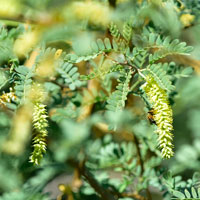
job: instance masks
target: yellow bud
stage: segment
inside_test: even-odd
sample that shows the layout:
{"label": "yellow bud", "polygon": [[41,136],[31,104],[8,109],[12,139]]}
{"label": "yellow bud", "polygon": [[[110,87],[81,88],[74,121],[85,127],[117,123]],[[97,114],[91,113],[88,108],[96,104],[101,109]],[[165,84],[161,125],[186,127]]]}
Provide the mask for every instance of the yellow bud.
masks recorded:
{"label": "yellow bud", "polygon": [[195,16],[190,14],[182,14],[180,18],[181,23],[185,26],[184,27],[190,26],[194,20],[195,18]]}

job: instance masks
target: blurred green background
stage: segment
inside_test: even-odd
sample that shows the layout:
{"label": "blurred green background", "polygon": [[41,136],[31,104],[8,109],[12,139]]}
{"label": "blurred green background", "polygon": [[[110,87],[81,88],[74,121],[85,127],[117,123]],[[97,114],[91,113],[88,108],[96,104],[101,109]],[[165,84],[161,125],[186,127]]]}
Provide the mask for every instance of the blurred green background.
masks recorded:
{"label": "blurred green background", "polygon": [[[160,180],[162,173],[171,171],[171,175],[176,178],[177,188],[191,187],[195,178],[196,187],[200,188],[200,178],[196,172],[200,172],[200,53],[200,41],[199,37],[200,29],[200,1],[196,0],[142,1],[121,0],[115,1],[101,0],[81,1],[59,0],[0,0],[0,23],[1,27],[0,40],[0,79],[1,99],[13,84],[11,75],[5,69],[19,65],[30,65],[33,52],[38,49],[54,48],[65,53],[75,53],[80,56],[88,53],[91,42],[99,38],[103,38],[108,35],[108,26],[112,21],[121,27],[125,21],[132,20],[135,27],[135,34],[139,32],[139,27],[145,23],[164,35],[168,35],[172,38],[177,38],[194,47],[192,54],[184,59],[176,57],[178,63],[182,63],[186,66],[191,66],[193,70],[190,76],[178,79],[176,85],[176,92],[173,96],[174,128],[174,136],[175,156],[169,160],[163,160],[155,156],[145,164],[149,170],[144,177],[144,184],[148,184],[154,200],[164,199],[162,198],[165,179]],[[16,117],[14,105],[9,104],[9,110],[1,108],[0,113],[0,200],[19,200],[28,199],[32,200],[53,199],[66,199],[70,200],[77,199],[100,199],[86,181],[81,180],[76,173],[76,167],[69,161],[74,158],[82,162],[85,156],[88,160],[87,166],[106,189],[109,184],[122,191],[137,187],[137,179],[122,181],[123,173],[127,176],[132,176],[130,167],[126,172],[114,172],[111,167],[120,161],[120,166],[128,159],[135,156],[136,146],[132,146],[131,137],[104,131],[94,124],[101,122],[118,123],[121,128],[130,127],[141,140],[142,154],[146,152],[145,142],[155,150],[156,146],[153,130],[146,119],[143,109],[144,105],[138,97],[134,97],[134,105],[121,115],[111,116],[103,116],[98,112],[104,105],[98,100],[106,97],[97,90],[90,96],[95,96],[92,100],[95,105],[94,111],[86,121],[76,122],[79,114],[84,97],[83,92],[79,90],[75,92],[64,91],[55,84],[49,82],[44,86],[49,96],[47,107],[49,114],[49,121],[47,147],[47,151],[40,166],[33,166],[29,161],[29,156],[32,150],[31,143],[31,135],[27,136],[26,142],[21,146],[23,153],[10,153],[4,151],[4,146],[15,122],[19,123],[22,128],[24,123],[20,117]],[[77,65],[81,74],[87,72],[87,63]],[[135,199],[130,197],[120,199]],[[134,116],[129,116],[132,111]],[[109,85],[105,87],[109,90]],[[89,96],[86,92],[85,96]]]}

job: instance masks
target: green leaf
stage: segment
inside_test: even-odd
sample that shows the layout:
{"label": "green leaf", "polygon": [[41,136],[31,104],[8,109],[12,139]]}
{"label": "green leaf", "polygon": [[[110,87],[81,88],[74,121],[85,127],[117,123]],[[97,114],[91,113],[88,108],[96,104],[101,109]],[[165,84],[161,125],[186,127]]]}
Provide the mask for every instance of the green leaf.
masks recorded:
{"label": "green leaf", "polygon": [[181,199],[185,199],[185,195],[182,193],[178,191],[175,191],[175,190],[171,193],[176,197]]}
{"label": "green leaf", "polygon": [[121,194],[127,187],[127,183],[125,182],[120,186],[119,191]]}
{"label": "green leaf", "polygon": [[99,49],[97,44],[94,40],[91,44],[91,47],[94,52],[97,53],[99,52]]}
{"label": "green leaf", "polygon": [[197,189],[198,196],[200,199],[200,188]]}
{"label": "green leaf", "polygon": [[57,68],[57,70],[60,74],[61,76],[64,80],[67,85],[68,85],[71,90],[75,90],[77,88],[75,87],[80,87],[81,83],[81,81],[79,79],[80,74],[76,71],[78,71],[78,68],[74,66],[70,63],[65,62],[60,66],[62,67]]}
{"label": "green leaf", "polygon": [[29,90],[32,83],[32,78],[34,75],[32,71],[34,69],[30,69],[24,66],[17,66],[19,67],[15,68],[17,76],[16,77],[14,89],[16,90],[15,93],[18,97],[20,102],[24,99],[21,98],[24,97],[24,96],[28,90]]}
{"label": "green leaf", "polygon": [[103,41],[100,39],[98,39],[97,42],[97,44],[100,50],[103,50],[101,51],[105,50],[105,47]]}
{"label": "green leaf", "polygon": [[191,190],[193,198],[197,198],[197,194],[195,188],[193,186]]}
{"label": "green leaf", "polygon": [[164,65],[166,65],[166,63],[164,64],[158,63],[160,64],[154,64],[147,67],[148,72],[152,75],[161,88],[163,88],[165,90],[170,91],[175,89],[175,87],[176,86],[172,85],[171,79],[170,81],[170,77],[171,76],[167,75],[166,71],[164,71]]}
{"label": "green leaf", "polygon": [[108,110],[115,112],[122,110],[125,106],[125,101],[127,100],[127,96],[129,92],[130,88],[129,87],[129,83],[132,76],[132,72],[131,69],[128,73],[124,72],[121,72],[121,76],[118,80],[119,83],[115,90],[108,99],[107,101],[108,105],[106,106]]}
{"label": "green leaf", "polygon": [[0,90],[2,88],[8,83],[9,79],[8,75],[7,74],[2,71],[4,70],[0,70]]}
{"label": "green leaf", "polygon": [[106,49],[111,50],[112,49],[110,41],[108,38],[105,38],[104,41],[106,48]]}
{"label": "green leaf", "polygon": [[186,189],[183,191],[185,192],[185,196],[188,198],[191,198],[190,192]]}
{"label": "green leaf", "polygon": [[172,40],[169,36],[165,37],[166,38],[161,39],[159,34],[146,30],[149,33],[145,34],[144,33],[143,39],[144,43],[146,43],[147,48],[152,48],[156,49],[153,54],[150,54],[149,59],[150,64],[152,64],[161,59],[169,55],[174,55],[178,54],[183,55],[188,55],[193,49],[192,47],[188,46],[187,47],[185,42],[181,42],[177,39]]}
{"label": "green leaf", "polygon": [[128,23],[124,23],[123,30],[123,36],[126,41],[129,42],[131,38],[132,34],[132,29],[131,25],[127,22]]}
{"label": "green leaf", "polygon": [[194,71],[192,67],[188,67],[186,68],[183,70],[182,70],[181,74],[184,75],[191,75],[193,72]]}

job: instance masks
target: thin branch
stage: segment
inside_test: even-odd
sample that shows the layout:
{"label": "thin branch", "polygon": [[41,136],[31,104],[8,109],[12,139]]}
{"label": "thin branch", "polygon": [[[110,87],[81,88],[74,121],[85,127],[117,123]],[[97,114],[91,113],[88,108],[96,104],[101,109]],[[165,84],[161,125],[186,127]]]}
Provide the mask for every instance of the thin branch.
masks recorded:
{"label": "thin branch", "polygon": [[133,193],[129,194],[130,193],[122,193],[122,196],[125,197],[129,197],[139,200],[146,200],[148,199],[142,196],[137,193]]}
{"label": "thin branch", "polygon": [[131,86],[130,91],[133,91],[138,85],[141,81],[142,80],[138,80]]}
{"label": "thin branch", "polygon": [[144,166],[143,159],[142,158],[140,149],[139,144],[138,138],[134,135],[134,140],[136,147],[138,158],[139,165],[141,166],[141,174],[140,175],[142,176],[144,172]]}
{"label": "thin branch", "polygon": [[[142,176],[144,172],[144,161],[143,161],[139,145],[139,143],[138,139],[135,135],[134,137],[134,141],[136,145],[136,148],[138,157],[139,163],[141,167],[141,172],[140,176]],[[148,200],[152,200],[151,194],[148,188],[146,190],[146,195],[147,193]]]}
{"label": "thin branch", "polygon": [[73,160],[70,160],[69,162],[72,166],[77,168],[78,169],[80,174],[84,177],[85,177],[88,182],[100,196],[101,196],[102,200],[118,200],[110,193],[111,192],[107,190],[101,186],[89,171],[85,166],[84,162],[80,163],[77,162]]}

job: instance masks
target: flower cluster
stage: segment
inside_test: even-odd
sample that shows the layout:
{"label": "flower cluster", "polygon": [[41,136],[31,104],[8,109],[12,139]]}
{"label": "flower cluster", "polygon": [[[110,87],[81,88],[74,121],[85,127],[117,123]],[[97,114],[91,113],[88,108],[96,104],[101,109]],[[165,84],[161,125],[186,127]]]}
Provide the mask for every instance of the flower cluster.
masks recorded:
{"label": "flower cluster", "polygon": [[163,158],[169,158],[174,155],[173,151],[173,147],[172,142],[173,136],[172,132],[173,128],[172,123],[173,123],[172,112],[171,106],[170,106],[166,92],[159,86],[152,76],[148,75],[146,78],[146,82],[142,87],[146,94],[150,103],[152,104],[154,111],[154,119],[156,123],[159,143],[161,150],[161,154]]}
{"label": "flower cluster", "polygon": [[72,4],[71,12],[75,14],[75,17],[79,19],[79,20],[83,20],[87,19],[90,23],[97,25],[107,26],[108,25],[110,21],[111,15],[110,16],[111,11],[109,8],[109,7],[102,3],[100,3],[97,1],[87,1],[83,2],[81,1],[77,1]]}
{"label": "flower cluster", "polygon": [[48,132],[47,131],[48,124],[47,117],[48,117],[46,112],[45,105],[41,103],[36,103],[34,106],[33,118],[33,122],[34,130],[35,135],[33,139],[33,144],[34,150],[31,156],[30,157],[30,162],[34,162],[33,163],[38,165],[43,156],[43,152],[44,154],[46,151],[46,137]]}
{"label": "flower cluster", "polygon": [[7,103],[11,103],[11,102],[16,100],[16,96],[12,89],[13,88],[10,88],[10,92],[8,93],[3,92],[3,93],[0,97],[0,104],[2,107],[7,105],[5,104]]}

